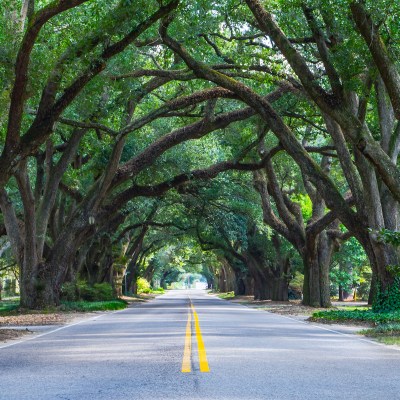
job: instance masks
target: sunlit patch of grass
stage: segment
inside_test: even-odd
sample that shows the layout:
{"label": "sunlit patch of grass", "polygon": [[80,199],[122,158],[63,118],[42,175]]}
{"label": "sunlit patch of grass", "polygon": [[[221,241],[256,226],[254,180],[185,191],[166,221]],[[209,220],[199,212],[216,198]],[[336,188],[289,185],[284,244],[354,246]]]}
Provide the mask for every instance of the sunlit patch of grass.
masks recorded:
{"label": "sunlit patch of grass", "polygon": [[339,310],[356,311],[354,310],[363,311],[368,310],[372,307],[370,306],[339,306],[335,308]]}
{"label": "sunlit patch of grass", "polygon": [[126,301],[117,299],[119,300],[103,301],[98,301],[92,302],[86,301],[66,302],[62,302],[60,309],[63,311],[78,311],[82,312],[101,311],[111,311],[118,310],[126,308],[128,303]]}
{"label": "sunlit patch of grass", "polygon": [[391,336],[387,337],[381,336],[382,337],[377,337],[376,340],[382,343],[389,345],[400,345],[400,336]]}
{"label": "sunlit patch of grass", "polygon": [[366,329],[359,332],[361,334],[373,338],[382,343],[390,345],[400,345],[400,323],[391,323],[379,325],[371,329]]}
{"label": "sunlit patch of grass", "polygon": [[233,291],[230,292],[220,293],[217,294],[217,295],[219,298],[224,299],[231,299],[235,297],[235,295]]}

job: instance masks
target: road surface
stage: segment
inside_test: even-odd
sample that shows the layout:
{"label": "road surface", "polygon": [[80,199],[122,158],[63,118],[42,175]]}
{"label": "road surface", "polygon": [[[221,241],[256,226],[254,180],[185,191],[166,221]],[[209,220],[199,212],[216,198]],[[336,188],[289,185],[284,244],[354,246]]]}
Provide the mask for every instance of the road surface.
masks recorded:
{"label": "road surface", "polygon": [[363,399],[400,399],[400,351],[369,342],[353,335],[344,335],[278,315],[252,309],[207,295],[202,290],[172,291],[150,302],[121,311],[106,314],[23,341],[0,346],[0,399],[31,400],[65,400],[180,399],[235,400],[336,399],[340,398]]}

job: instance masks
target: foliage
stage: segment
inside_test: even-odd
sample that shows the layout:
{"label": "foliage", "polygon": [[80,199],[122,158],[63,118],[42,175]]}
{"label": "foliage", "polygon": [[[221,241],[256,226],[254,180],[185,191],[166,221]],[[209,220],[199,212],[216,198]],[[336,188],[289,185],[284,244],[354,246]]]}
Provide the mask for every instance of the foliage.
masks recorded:
{"label": "foliage", "polygon": [[394,231],[387,229],[383,228],[377,232],[378,238],[380,240],[386,243],[392,244],[396,247],[400,246],[400,232]]}
{"label": "foliage", "polygon": [[0,301],[0,314],[6,314],[12,311],[17,310],[19,306],[19,302],[17,301]]}
{"label": "foliage", "polygon": [[[138,292],[149,293],[151,281],[164,286],[182,278],[184,271],[204,275],[209,283],[216,277],[222,259],[227,260],[236,272],[251,275],[245,258],[252,251],[263,268],[273,271],[283,254],[291,261],[292,288],[300,290],[303,269],[299,255],[292,256],[294,240],[282,243],[282,254],[272,246],[272,229],[266,226],[259,196],[254,189],[254,177],[251,171],[229,171],[196,179],[194,171],[225,161],[258,164],[264,153],[279,144],[280,149],[271,160],[284,198],[279,204],[279,196],[271,196],[271,214],[290,208],[287,220],[299,219],[305,228],[313,222],[315,192],[347,196],[366,165],[359,162],[350,137],[345,137],[343,153],[329,129],[326,117],[332,118],[345,135],[366,126],[377,143],[383,143],[377,89],[376,70],[370,77],[371,53],[350,16],[349,2],[307,1],[325,44],[319,45],[310,37],[313,33],[302,2],[276,0],[265,5],[282,29],[292,38],[293,46],[314,79],[304,79],[290,67],[291,61],[259,28],[246,2],[232,0],[184,2],[170,16],[168,34],[187,49],[188,54],[210,66],[223,68],[217,74],[232,83],[239,82],[250,89],[211,101],[203,99],[204,91],[221,83],[194,78],[182,58],[160,41],[159,22],[152,24],[132,43],[128,41],[135,29],[161,6],[171,5],[170,1],[119,0],[86,2],[59,13],[41,27],[37,38],[24,48],[32,48],[32,54],[26,53],[28,72],[16,64],[17,55],[32,26],[20,13],[22,1],[5,0],[0,20],[0,147],[4,149],[7,138],[17,161],[26,158],[28,167],[24,180],[35,200],[22,202],[24,192],[9,175],[4,174],[5,189],[19,225],[15,232],[25,232],[17,243],[29,240],[29,228],[43,224],[46,228],[36,236],[46,243],[26,245],[25,249],[44,248],[27,275],[34,277],[38,263],[54,260],[53,268],[74,268],[83,264],[78,283],[65,283],[62,288],[62,298],[69,301],[109,299],[113,297],[111,285],[106,283],[90,285],[86,283],[107,280],[118,286],[132,255],[137,256],[132,263],[129,279],[135,280],[139,275]],[[212,126],[221,116],[246,106],[242,101],[252,89],[260,97],[288,85],[292,87],[274,103],[275,122],[282,120],[293,133],[293,139],[283,141],[261,128],[260,117],[252,116],[207,133],[190,136],[190,126],[200,122],[202,126]],[[358,287],[362,296],[367,296],[371,274],[365,253],[356,239],[350,239],[336,255],[331,275],[333,289]],[[371,1],[365,2],[391,57],[397,61],[399,53],[398,6],[387,0],[379,0],[379,7]],[[304,181],[325,182],[312,167],[298,166],[300,159],[313,159],[318,166],[325,155],[332,156],[330,177],[332,188],[308,187]],[[365,119],[354,128],[340,120],[340,115],[354,114],[354,110],[347,110],[349,92],[365,109]],[[359,197],[367,199],[344,213],[340,202],[325,198],[331,210],[346,215],[367,215],[369,197],[362,193]],[[399,305],[398,293],[392,287],[378,292],[377,309],[384,310]],[[14,110],[24,110],[16,124],[15,137],[7,137],[8,116],[19,116],[9,111],[14,87],[21,88]],[[77,132],[85,133],[66,165],[66,170],[52,174]],[[66,237],[74,239],[64,245],[80,257],[89,254],[84,261],[75,259],[69,264],[58,259]],[[202,101],[161,112],[172,101],[175,108],[183,97],[202,92]],[[400,234],[383,229],[378,235],[385,243],[400,246]],[[319,101],[299,93],[298,78],[307,92],[306,81],[313,81],[313,93],[322,93]],[[349,154],[349,164],[358,170],[350,182],[340,154]],[[146,116],[147,123],[121,135],[126,125]],[[9,169],[10,160],[3,153],[0,171],[19,171],[18,164]],[[288,150],[297,141],[314,148],[302,158],[303,149]],[[52,200],[45,199],[47,184],[58,179]],[[49,220],[28,221],[26,215],[41,216],[47,208]],[[49,1],[32,2],[36,16]],[[399,275],[400,267],[393,265],[386,268],[394,276]],[[183,175],[187,181],[176,187],[174,178]],[[379,171],[385,168],[376,168],[378,186],[384,187]],[[108,57],[122,39],[121,52]],[[141,243],[134,247],[140,231],[144,232]],[[335,105],[344,113],[329,114]],[[0,269],[12,265],[1,258]],[[179,140],[179,130],[186,132],[183,140]],[[55,273],[59,277],[67,275],[66,270]],[[167,188],[165,192],[156,192],[160,186]],[[24,209],[34,203],[34,210]],[[255,98],[246,105],[258,103]],[[347,221],[347,227],[358,225]]]}
{"label": "foliage", "polygon": [[290,282],[290,287],[296,290],[301,292],[303,290],[304,280],[304,275],[298,271],[296,271],[293,278]]}
{"label": "foliage", "polygon": [[312,314],[312,320],[317,321],[331,321],[364,322],[368,322],[374,324],[379,324],[391,322],[400,322],[400,310],[396,311],[388,312],[382,312],[378,313],[373,311],[374,310],[340,310],[320,311]]}
{"label": "foliage", "polygon": [[222,299],[232,299],[236,296],[235,295],[233,291],[229,292],[223,293],[218,293],[218,295],[217,296]]}
{"label": "foliage", "polygon": [[65,300],[66,301],[76,301],[78,298],[78,290],[77,283],[73,282],[66,282],[62,285],[61,294],[61,298]]}
{"label": "foliage", "polygon": [[369,294],[372,274],[371,267],[369,266],[366,254],[359,242],[353,237],[341,245],[340,250],[334,254],[330,272],[331,294],[336,297],[340,285],[344,291],[349,292],[354,288],[356,288],[358,298],[367,299]]}
{"label": "foliage", "polygon": [[399,345],[400,343],[400,323],[390,323],[386,324],[382,324],[370,329],[361,330],[359,333],[369,337],[371,337],[381,342],[390,345],[394,345],[392,344]]}
{"label": "foliage", "polygon": [[138,294],[143,293],[150,293],[151,291],[150,283],[144,278],[141,277],[137,279],[137,290]]}
{"label": "foliage", "polygon": [[296,194],[292,195],[292,198],[291,198],[294,202],[298,203],[301,208],[302,215],[305,222],[309,221],[312,216],[312,202],[309,196],[298,192]]}
{"label": "foliage", "polygon": [[95,293],[93,298],[97,301],[103,301],[112,300],[114,297],[113,289],[111,285],[109,283],[103,282],[105,283],[94,283],[93,288]]}
{"label": "foliage", "polygon": [[67,282],[63,284],[62,289],[62,299],[66,301],[73,302],[78,300],[91,301],[106,301],[114,299],[114,295],[112,286],[107,283],[96,283],[91,286],[87,282],[83,281],[75,282]]}
{"label": "foliage", "polygon": [[109,301],[63,301],[60,309],[64,311],[78,311],[82,312],[101,311],[107,311],[120,310],[126,308],[127,304],[124,300],[111,300]]}
{"label": "foliage", "polygon": [[148,293],[155,294],[163,294],[165,293],[165,289],[161,287],[160,288],[154,289],[150,289],[150,292]]}
{"label": "foliage", "polygon": [[374,312],[381,313],[389,312],[392,310],[400,310],[400,277],[396,277],[392,283],[387,285],[387,287],[383,290],[382,284],[378,284],[376,293],[375,298],[373,304],[373,308]]}
{"label": "foliage", "polygon": [[367,330],[363,332],[368,332],[376,334],[398,335],[400,335],[400,323],[389,323],[385,324],[381,324],[377,326],[372,330]]}

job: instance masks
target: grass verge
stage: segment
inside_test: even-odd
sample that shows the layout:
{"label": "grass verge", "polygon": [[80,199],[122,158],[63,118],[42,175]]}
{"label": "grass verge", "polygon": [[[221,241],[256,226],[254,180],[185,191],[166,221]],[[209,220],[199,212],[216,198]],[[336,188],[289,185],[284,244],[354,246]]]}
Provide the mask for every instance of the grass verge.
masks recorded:
{"label": "grass verge", "polygon": [[90,302],[86,301],[66,302],[62,302],[60,309],[63,311],[77,311],[81,312],[102,311],[111,311],[118,310],[126,308],[128,303],[126,301],[117,299],[119,300],[102,301]]}
{"label": "grass verge", "polygon": [[[48,313],[60,311],[76,311],[81,312],[104,311],[111,311],[123,309],[127,307],[128,302],[120,299],[114,299],[116,300],[102,301],[77,301],[71,302],[63,301],[59,307],[52,309],[41,311],[44,313]],[[17,313],[19,314],[22,312],[23,314],[32,313],[28,310],[19,310],[19,301],[0,301],[0,316],[13,315]]]}
{"label": "grass verge", "polygon": [[398,311],[387,313],[376,313],[369,309],[355,309],[353,310],[339,310],[321,311],[313,313],[311,320],[318,322],[356,322],[354,323],[362,322],[366,322],[372,325],[376,325],[395,322],[400,322],[400,310]]}
{"label": "grass verge", "polygon": [[359,332],[361,334],[374,339],[380,342],[390,345],[400,345],[400,323],[390,323],[386,324],[379,325],[374,328],[370,329],[366,329]]}
{"label": "grass verge", "polygon": [[233,299],[235,296],[234,292],[232,291],[233,292],[218,293],[217,296],[222,299]]}

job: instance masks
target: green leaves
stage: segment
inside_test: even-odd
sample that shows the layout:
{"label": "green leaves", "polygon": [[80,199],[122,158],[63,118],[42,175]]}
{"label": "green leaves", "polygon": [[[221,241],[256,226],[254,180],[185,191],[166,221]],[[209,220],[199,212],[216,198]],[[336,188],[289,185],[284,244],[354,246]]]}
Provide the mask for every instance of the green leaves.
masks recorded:
{"label": "green leaves", "polygon": [[384,228],[377,232],[378,241],[379,240],[380,240],[385,243],[391,244],[397,247],[400,245],[400,232],[388,230]]}

